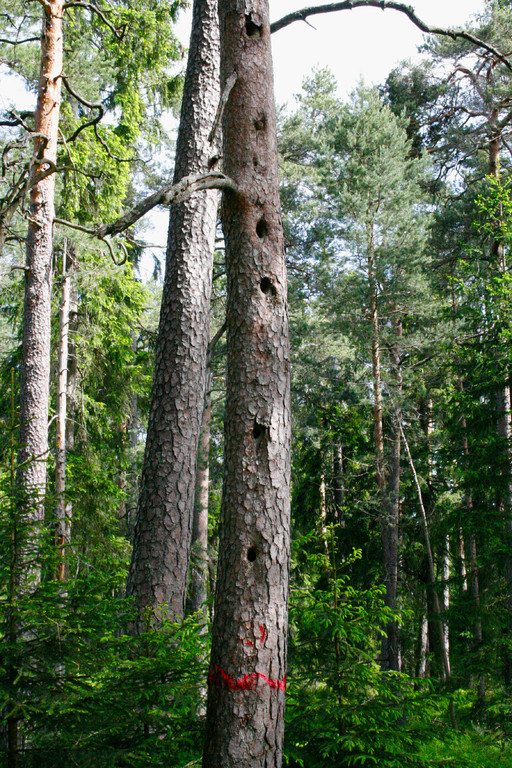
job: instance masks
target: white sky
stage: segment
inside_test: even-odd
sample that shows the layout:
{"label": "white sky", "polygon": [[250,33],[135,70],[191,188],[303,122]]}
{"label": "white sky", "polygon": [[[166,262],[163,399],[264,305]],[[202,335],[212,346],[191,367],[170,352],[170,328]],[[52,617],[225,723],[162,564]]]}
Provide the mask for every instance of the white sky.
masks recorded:
{"label": "white sky", "polygon": [[[337,78],[341,94],[350,92],[362,77],[368,85],[383,83],[390,70],[399,62],[416,54],[417,46],[422,44],[424,36],[404,15],[396,11],[360,8],[354,10],[315,16],[309,19],[315,30],[303,22],[297,22],[274,34],[272,38],[275,74],[276,101],[281,104],[288,101],[300,90],[303,77],[309,74],[315,66],[329,66]],[[406,4],[412,5],[420,19],[431,25],[443,27],[461,27],[475,14],[484,10],[485,0],[405,0]],[[271,21],[275,20],[294,10],[326,1],[306,2],[299,0],[271,0]]]}
{"label": "white sky", "polygon": [[[315,29],[303,22],[297,22],[272,35],[276,99],[277,103],[291,102],[294,94],[300,91],[303,78],[318,66],[329,66],[338,80],[340,94],[349,93],[362,77],[368,85],[383,83],[390,70],[400,61],[414,56],[424,36],[403,14],[391,10],[361,9],[315,16],[308,19]],[[431,25],[446,27],[462,27],[470,17],[484,10],[486,0],[404,0],[405,4],[412,5],[420,19]],[[270,0],[271,21],[275,21],[290,12],[301,8],[323,3],[328,0]],[[178,34],[182,43],[188,47],[191,14],[189,10],[178,23]]]}

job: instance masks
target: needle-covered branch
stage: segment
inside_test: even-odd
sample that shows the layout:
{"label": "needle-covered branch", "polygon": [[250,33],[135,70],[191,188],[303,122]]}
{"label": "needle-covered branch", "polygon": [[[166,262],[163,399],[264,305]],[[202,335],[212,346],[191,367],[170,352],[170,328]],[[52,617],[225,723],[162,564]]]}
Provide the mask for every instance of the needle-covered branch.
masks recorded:
{"label": "needle-covered branch", "polygon": [[118,41],[123,39],[126,29],[126,23],[120,27],[115,27],[97,5],[93,3],[84,2],[81,0],[73,0],[72,2],[66,3],[63,5],[64,10],[79,8],[83,8],[95,13],[112,32]]}
{"label": "needle-covered branch", "polygon": [[418,17],[411,6],[391,0],[342,0],[342,1],[304,8],[286,15],[277,21],[271,24],[271,33],[276,32],[297,21],[306,21],[309,16],[366,7],[384,10],[393,10],[405,14],[410,21],[424,33],[449,37],[454,40],[459,39],[465,40],[493,55],[512,72],[512,65],[504,54],[491,45],[480,39],[470,33],[460,29],[448,29],[428,25]]}

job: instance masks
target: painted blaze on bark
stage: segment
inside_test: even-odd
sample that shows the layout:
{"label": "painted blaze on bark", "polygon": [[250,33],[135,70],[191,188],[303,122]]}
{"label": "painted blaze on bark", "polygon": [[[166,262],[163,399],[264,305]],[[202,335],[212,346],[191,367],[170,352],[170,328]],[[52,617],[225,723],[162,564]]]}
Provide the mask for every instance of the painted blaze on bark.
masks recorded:
{"label": "painted blaze on bark", "polygon": [[226,766],[277,766],[281,764],[284,717],[289,549],[289,359],[285,263],[279,201],[273,84],[268,11],[266,1],[220,0],[219,9],[221,32],[221,72],[223,84],[234,72],[237,78],[224,114],[224,169],[241,193],[224,196],[223,221],[226,245],[228,291],[227,312],[227,376],[225,468],[218,570],[209,683],[208,715],[204,765],[210,768]]}

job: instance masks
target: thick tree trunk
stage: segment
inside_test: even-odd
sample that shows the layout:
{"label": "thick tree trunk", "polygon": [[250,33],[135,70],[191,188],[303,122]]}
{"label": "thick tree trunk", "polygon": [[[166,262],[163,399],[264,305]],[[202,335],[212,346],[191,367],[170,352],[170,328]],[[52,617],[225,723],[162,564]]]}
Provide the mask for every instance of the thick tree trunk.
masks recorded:
{"label": "thick tree trunk", "polygon": [[196,496],[193,519],[191,555],[190,592],[189,602],[191,614],[203,610],[205,619],[207,619],[207,608],[206,603],[208,592],[208,524],[209,502],[209,461],[210,433],[212,409],[210,388],[211,384],[211,375],[209,372],[207,379],[202,426],[197,463]]}
{"label": "thick tree trunk", "polygon": [[235,182],[241,194],[225,194],[223,209],[227,270],[227,391],[225,433],[225,465],[218,570],[209,681],[207,725],[203,768],[279,768],[282,758],[286,672],[287,606],[289,562],[289,503],[290,464],[289,361],[286,275],[278,184],[276,128],[267,0],[241,2],[222,0],[219,4],[223,83],[236,74],[236,81],[226,106],[224,124],[224,170]]}
{"label": "thick tree trunk", "polygon": [[68,574],[66,546],[69,542],[70,521],[68,521],[66,513],[66,431],[68,379],[69,343],[69,329],[71,298],[71,277],[68,265],[67,244],[65,239],[62,257],[62,274],[61,299],[59,317],[59,336],[56,429],[55,482],[56,514],[57,575],[58,581],[65,581]]}
{"label": "thick tree trunk", "polygon": [[[63,48],[62,28],[63,0],[49,0],[44,3],[41,42],[41,66],[34,123],[34,159],[30,175],[30,192],[26,257],[22,355],[20,374],[20,443],[17,480],[22,508],[26,510],[26,520],[36,526],[41,525],[44,517],[44,498],[47,473],[50,358],[50,335],[55,174],[49,172],[56,164]],[[31,562],[30,571],[37,578],[37,550],[26,554]],[[37,548],[38,536],[35,527],[30,537],[31,549]]]}
{"label": "thick tree trunk", "polygon": [[[135,527],[133,555],[128,578],[127,592],[134,597],[139,610],[149,609],[156,618],[159,606],[165,607],[168,617],[173,621],[184,615],[187,586],[196,474],[196,455],[203,411],[206,358],[209,339],[209,309],[217,209],[217,191],[200,192],[183,203],[173,206],[170,213],[166,269],[140,496]],[[211,170],[216,162],[214,142],[209,141],[219,99],[219,48],[217,6],[215,0],[195,0],[192,30],[177,146],[175,183],[187,175]]]}

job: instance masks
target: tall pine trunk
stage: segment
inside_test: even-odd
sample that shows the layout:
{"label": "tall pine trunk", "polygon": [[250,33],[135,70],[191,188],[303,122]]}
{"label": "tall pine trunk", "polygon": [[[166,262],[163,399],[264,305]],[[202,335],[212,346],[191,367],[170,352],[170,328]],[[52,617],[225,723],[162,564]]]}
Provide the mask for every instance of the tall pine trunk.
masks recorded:
{"label": "tall pine trunk", "polygon": [[[378,302],[378,295],[375,256],[373,222],[368,222],[367,229],[368,264],[371,334],[374,410],[374,439],[377,487],[380,508],[379,513],[382,540],[385,595],[385,605],[395,612],[397,605],[398,561],[398,520],[400,444],[400,422],[393,424],[393,455],[391,465],[390,485],[389,490],[385,469],[381,361]],[[397,621],[391,619],[386,626],[381,645],[381,667],[383,671],[399,671],[400,667]]]}
{"label": "tall pine trunk", "polygon": [[221,0],[219,7],[221,35],[221,70],[223,83],[237,75],[224,115],[224,172],[236,182],[239,193],[225,195],[222,216],[226,243],[227,281],[227,390],[225,432],[225,462],[218,569],[209,678],[207,725],[203,768],[278,768],[282,760],[286,676],[287,606],[289,563],[289,505],[290,461],[289,360],[286,275],[278,183],[276,130],[267,0],[240,2]]}
{"label": "tall pine trunk", "polygon": [[[209,340],[209,318],[214,244],[217,214],[217,192],[200,192],[185,202],[172,207],[170,214],[165,278],[156,353],[156,359],[140,495],[134,534],[133,554],[126,591],[134,597],[139,611],[147,609],[157,617],[159,607],[165,607],[167,616],[173,621],[184,615],[187,587],[196,474],[196,457],[203,410],[206,360]],[[206,172],[214,167],[217,160],[214,144],[209,139],[219,100],[219,47],[217,5],[216,0],[195,0],[191,38],[176,153],[175,183],[188,174]]]}
{"label": "tall pine trunk", "polygon": [[[30,191],[26,256],[22,354],[20,373],[20,439],[17,480],[22,506],[26,511],[26,521],[40,527],[44,516],[44,499],[47,474],[50,359],[52,266],[55,177],[54,171],[57,155],[57,144],[60,107],[63,46],[62,26],[63,0],[49,0],[42,5],[41,65],[34,122],[34,156],[29,179]],[[29,569],[36,579],[38,572],[38,536],[35,528],[30,536]]]}

